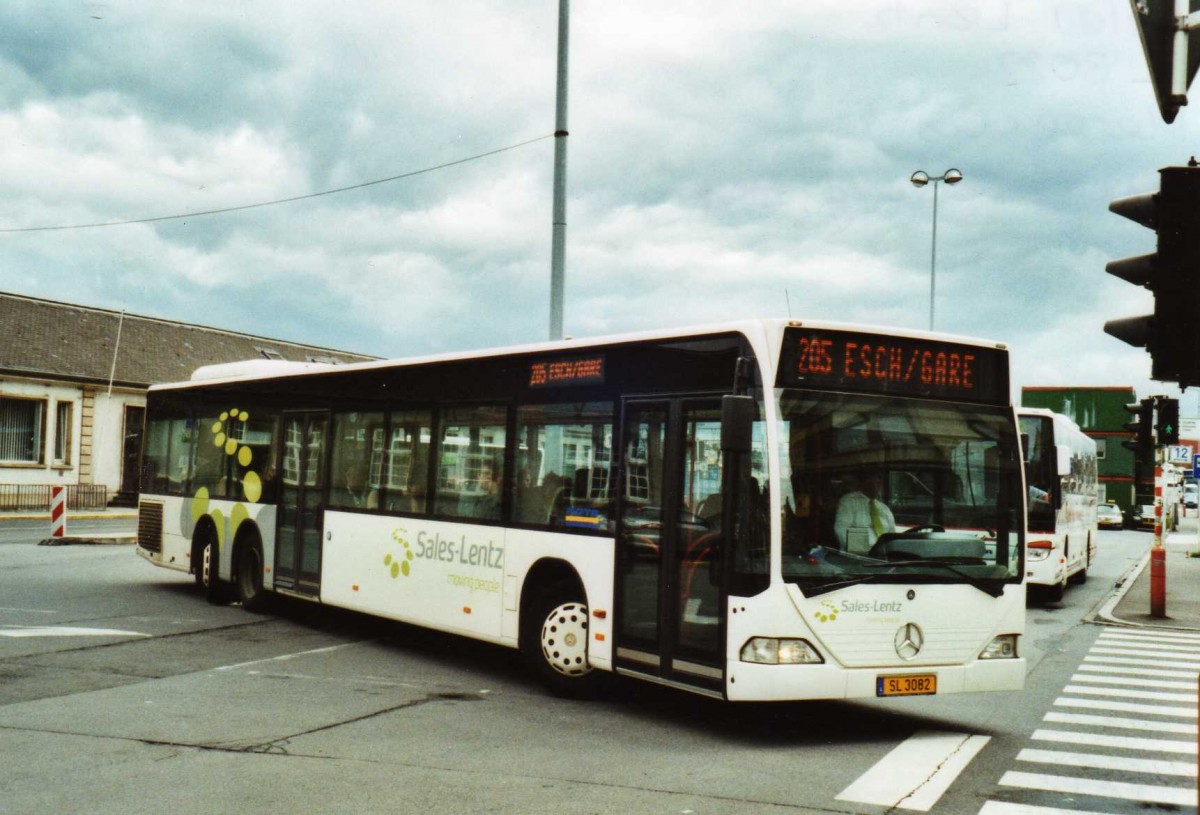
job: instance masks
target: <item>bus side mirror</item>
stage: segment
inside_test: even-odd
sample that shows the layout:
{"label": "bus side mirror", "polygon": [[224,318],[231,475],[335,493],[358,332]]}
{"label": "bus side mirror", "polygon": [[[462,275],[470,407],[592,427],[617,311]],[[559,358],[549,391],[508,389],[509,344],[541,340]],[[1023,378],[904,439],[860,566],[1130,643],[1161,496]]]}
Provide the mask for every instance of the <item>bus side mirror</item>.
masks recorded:
{"label": "bus side mirror", "polygon": [[1057,475],[1064,476],[1071,474],[1072,457],[1070,448],[1065,445],[1056,445],[1056,459]]}
{"label": "bus side mirror", "polygon": [[756,403],[753,397],[737,395],[724,395],[722,401],[721,450],[731,453],[749,453],[752,448],[752,429],[755,416]]}

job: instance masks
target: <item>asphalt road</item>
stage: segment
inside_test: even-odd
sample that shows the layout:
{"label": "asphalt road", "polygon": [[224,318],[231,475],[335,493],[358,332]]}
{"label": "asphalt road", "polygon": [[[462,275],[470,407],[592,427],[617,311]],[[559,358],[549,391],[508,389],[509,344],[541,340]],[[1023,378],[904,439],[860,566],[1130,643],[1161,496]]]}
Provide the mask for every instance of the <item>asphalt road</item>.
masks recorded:
{"label": "asphalt road", "polygon": [[[154,568],[135,556],[132,545],[38,547],[43,531],[0,523],[0,812],[13,813],[389,812],[454,813],[880,813],[912,811],[846,799],[844,793],[895,751],[899,756],[929,734],[957,734],[983,745],[931,806],[937,814],[977,813],[991,801],[1068,806],[1062,796],[999,785],[1103,628],[1083,622],[1149,544],[1149,534],[1105,531],[1090,579],[1052,607],[1030,606],[1023,650],[1031,665],[1028,686],[1023,692],[877,701],[735,706],[623,681],[598,701],[576,702],[552,698],[527,676],[515,652],[305,604],[284,604],[266,616],[207,604],[192,588],[190,577]],[[1117,799],[1088,800],[1089,812],[1145,812],[1138,804]]]}

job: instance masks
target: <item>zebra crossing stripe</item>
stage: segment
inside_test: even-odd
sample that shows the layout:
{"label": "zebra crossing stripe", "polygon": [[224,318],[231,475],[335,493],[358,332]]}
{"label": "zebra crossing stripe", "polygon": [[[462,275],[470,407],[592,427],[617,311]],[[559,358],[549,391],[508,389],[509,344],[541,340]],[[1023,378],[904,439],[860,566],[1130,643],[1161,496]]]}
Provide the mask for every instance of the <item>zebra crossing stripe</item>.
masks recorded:
{"label": "zebra crossing stripe", "polygon": [[[1158,668],[1165,667],[1161,661],[1154,659],[1144,659],[1107,655],[1094,655],[1090,654],[1084,658],[1084,663],[1101,663],[1117,665],[1123,665],[1144,666],[1148,668]],[[1200,670],[1200,662],[1190,663],[1180,663],[1172,662],[1170,668],[1188,669],[1195,671]]]}
{"label": "zebra crossing stripe", "polygon": [[1054,701],[1054,706],[1102,710],[1114,712],[1137,713],[1182,718],[1197,719],[1197,710],[1193,708],[1181,708],[1176,706],[1148,705],[1110,701],[1105,699],[1092,699],[1069,697],[1060,697]]}
{"label": "zebra crossing stripe", "polygon": [[1152,752],[1172,753],[1197,755],[1197,744],[1193,741],[1180,741],[1157,738],[1158,739],[1106,735],[1080,732],[1039,729],[1034,732],[1031,738],[1036,741],[1046,741]]}
{"label": "zebra crossing stripe", "polygon": [[978,815],[1112,815],[1108,813],[1102,813],[1090,810],[1065,809],[1054,807],[1047,807],[999,801],[987,801],[981,809]]}
{"label": "zebra crossing stripe", "polygon": [[952,783],[991,738],[987,736],[941,731],[918,731],[890,752],[836,796],[836,800],[870,804],[910,810],[927,811],[933,807]]}
{"label": "zebra crossing stripe", "polygon": [[1200,663],[1194,662],[1183,663],[1183,659],[1190,657],[1200,656],[1194,653],[1184,654],[1166,651],[1137,648],[1106,647],[1093,647],[1089,653],[1098,654],[1137,657],[1151,657],[1157,660],[1167,660],[1169,665],[1186,666],[1190,668],[1199,667]]}
{"label": "zebra crossing stripe", "polygon": [[1197,673],[1185,671],[1159,670],[1148,668],[1108,664],[1104,662],[1085,659],[1085,664],[1080,665],[1079,670],[1095,673],[1105,673],[1115,675],[1131,675],[1137,677],[1153,677],[1195,680]]}
{"label": "zebra crossing stripe", "polygon": [[1177,702],[1183,704],[1194,703],[1196,699],[1195,694],[1168,693],[1147,691],[1136,688],[1120,688],[1090,687],[1083,685],[1067,685],[1062,692],[1067,693],[1122,698],[1133,698],[1153,702]]}
{"label": "zebra crossing stripe", "polygon": [[1200,732],[1200,728],[1194,725],[1172,722],[1162,722],[1150,720],[1121,717],[1068,713],[1049,711],[1043,721],[1063,724],[1086,725],[1115,729],[1139,730],[1197,736]]}
{"label": "zebra crossing stripe", "polygon": [[1127,687],[1172,689],[1192,691],[1189,699],[1195,698],[1195,693],[1198,687],[1197,681],[1185,682],[1170,681],[1159,679],[1149,679],[1137,677],[1102,675],[1087,673],[1078,673],[1071,677],[1071,682],[1116,685]]}
{"label": "zebra crossing stripe", "polygon": [[1130,758],[1121,756],[1064,752],[1051,750],[1023,749],[1017,756],[1018,761],[1095,769],[1111,770],[1160,775],[1169,775],[1193,778],[1197,777],[1197,766],[1189,762],[1180,762],[1152,759]]}
{"label": "zebra crossing stripe", "polygon": [[1195,789],[1099,780],[1085,778],[1009,771],[1000,780],[1000,785],[1061,793],[1123,799],[1145,803],[1154,803],[1181,806],[1191,806],[1195,801],[1196,794]]}
{"label": "zebra crossing stripe", "polygon": [[1200,647],[1200,635],[1177,631],[1162,630],[1154,631],[1143,630],[1137,631],[1115,629],[1101,632],[1100,639],[1125,639],[1151,641],[1156,640],[1169,640],[1195,643]]}

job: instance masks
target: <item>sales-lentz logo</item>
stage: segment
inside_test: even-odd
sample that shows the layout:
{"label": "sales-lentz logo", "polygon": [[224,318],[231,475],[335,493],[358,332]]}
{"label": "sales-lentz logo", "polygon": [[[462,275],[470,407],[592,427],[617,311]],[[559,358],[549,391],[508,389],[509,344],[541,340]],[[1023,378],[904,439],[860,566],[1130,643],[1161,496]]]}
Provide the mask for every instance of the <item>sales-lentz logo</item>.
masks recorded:
{"label": "sales-lentz logo", "polygon": [[402,550],[394,555],[390,552],[385,555],[384,564],[393,579],[397,578],[401,575],[408,577],[411,571],[410,561],[414,559],[415,555],[409,542],[406,538],[406,530],[398,527],[392,531],[392,538],[395,543],[401,546]]}

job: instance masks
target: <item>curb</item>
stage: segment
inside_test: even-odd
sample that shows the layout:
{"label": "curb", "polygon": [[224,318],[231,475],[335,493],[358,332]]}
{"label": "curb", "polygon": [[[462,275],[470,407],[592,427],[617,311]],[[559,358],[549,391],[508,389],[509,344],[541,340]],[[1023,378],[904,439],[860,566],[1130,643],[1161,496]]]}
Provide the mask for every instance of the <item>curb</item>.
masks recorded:
{"label": "curb", "polygon": [[42,546],[93,545],[126,545],[136,543],[136,535],[95,535],[93,536],[66,536],[59,538],[49,538],[41,540],[37,545]]}
{"label": "curb", "polygon": [[1112,612],[1128,592],[1149,562],[1151,553],[1147,551],[1140,561],[1132,567],[1117,581],[1116,588],[1102,604],[1098,611],[1088,617],[1086,621],[1106,625],[1112,625],[1130,627],[1145,627],[1140,624],[1123,620],[1113,615]]}
{"label": "curb", "polygon": [[[73,512],[67,511],[66,520],[103,520],[107,519],[122,520],[136,520],[138,516],[137,512]],[[34,513],[0,513],[0,522],[25,520],[38,521],[50,521],[50,516],[49,512],[43,513],[38,512]]]}

